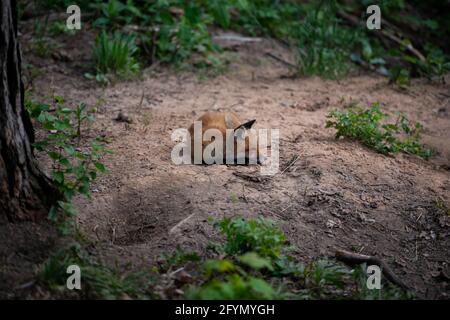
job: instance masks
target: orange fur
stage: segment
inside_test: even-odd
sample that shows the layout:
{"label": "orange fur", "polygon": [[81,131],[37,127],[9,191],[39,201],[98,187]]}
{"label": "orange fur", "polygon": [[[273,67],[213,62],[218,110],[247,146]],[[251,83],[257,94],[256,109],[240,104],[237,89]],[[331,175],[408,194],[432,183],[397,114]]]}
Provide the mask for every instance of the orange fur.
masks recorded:
{"label": "orange fur", "polygon": [[[244,122],[240,120],[236,114],[232,112],[207,112],[196,120],[202,122],[202,137],[205,132],[209,129],[218,129],[222,133],[223,139],[223,147],[224,161],[225,163],[226,141],[226,129],[235,129],[242,125]],[[249,136],[251,136],[255,139],[258,137],[252,135],[249,131],[249,135],[245,137],[245,155],[248,159],[250,146],[249,140]],[[189,132],[191,136],[192,158],[194,153],[194,123],[189,128]],[[236,161],[237,155],[237,143],[235,137],[234,142],[234,158]],[[204,148],[212,141],[202,141],[202,155]],[[258,150],[255,151],[259,154]]]}

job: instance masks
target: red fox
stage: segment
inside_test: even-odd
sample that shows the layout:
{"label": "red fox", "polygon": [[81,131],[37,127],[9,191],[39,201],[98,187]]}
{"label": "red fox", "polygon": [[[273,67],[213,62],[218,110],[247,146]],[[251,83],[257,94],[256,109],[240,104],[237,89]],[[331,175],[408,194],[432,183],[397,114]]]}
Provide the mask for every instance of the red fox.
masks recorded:
{"label": "red fox", "polygon": [[[265,158],[259,153],[258,136],[256,131],[251,129],[256,120],[255,119],[245,122],[241,121],[235,113],[231,112],[208,112],[203,115],[193,124],[189,128],[191,143],[191,155],[193,162],[196,149],[202,153],[197,156],[205,162],[208,163],[203,157],[204,151],[210,145],[213,150],[212,144],[217,136],[213,133],[209,135],[207,131],[220,133],[222,138],[222,143],[216,144],[215,145],[223,146],[223,163],[251,164],[262,163]],[[211,153],[213,157],[221,156],[214,153],[219,152],[215,149]],[[200,146],[202,150],[198,150]],[[194,163],[199,163],[198,160]],[[196,128],[196,122],[198,127]]]}

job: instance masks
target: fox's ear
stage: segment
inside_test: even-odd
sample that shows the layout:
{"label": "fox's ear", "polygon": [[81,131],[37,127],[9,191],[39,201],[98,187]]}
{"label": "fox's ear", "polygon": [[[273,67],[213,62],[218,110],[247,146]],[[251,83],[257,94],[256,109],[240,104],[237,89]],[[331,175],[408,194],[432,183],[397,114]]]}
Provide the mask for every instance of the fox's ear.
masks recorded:
{"label": "fox's ear", "polygon": [[242,124],[241,124],[236,128],[235,129],[235,130],[243,128],[249,130],[247,129],[251,129],[251,128],[256,121],[256,119],[252,119],[254,120],[251,120]]}

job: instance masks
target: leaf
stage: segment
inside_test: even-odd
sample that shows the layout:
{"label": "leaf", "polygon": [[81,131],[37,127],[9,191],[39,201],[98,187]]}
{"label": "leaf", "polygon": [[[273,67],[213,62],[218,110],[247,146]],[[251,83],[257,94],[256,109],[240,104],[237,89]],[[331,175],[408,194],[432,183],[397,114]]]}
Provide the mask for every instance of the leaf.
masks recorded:
{"label": "leaf", "polygon": [[89,174],[91,179],[94,180],[96,179],[97,175],[96,171],[90,171]]}
{"label": "leaf", "polygon": [[65,145],[64,148],[65,152],[71,156],[73,156],[74,155],[76,150],[75,149],[72,145]]}
{"label": "leaf", "polygon": [[195,24],[199,23],[200,17],[200,9],[192,2],[188,2],[188,4],[186,7],[184,11],[184,15],[186,18],[191,24]]}
{"label": "leaf", "polygon": [[72,203],[71,202],[59,201],[58,202],[58,203],[63,212],[63,214],[70,217],[70,216],[74,216],[76,215],[76,211]]}
{"label": "leaf", "polygon": [[54,102],[59,104],[64,103],[64,98],[62,96],[54,95],[53,98]]}
{"label": "leaf", "polygon": [[57,215],[57,211],[55,206],[52,206],[49,211],[48,215],[48,219],[52,221],[56,221]]}
{"label": "leaf", "polygon": [[71,127],[69,120],[67,119],[68,120],[60,121],[55,121],[53,125],[56,130],[62,131],[66,129],[70,129]]}
{"label": "leaf", "polygon": [[362,54],[365,60],[367,61],[371,59],[373,54],[372,48],[369,41],[365,40],[362,41],[363,47]]}
{"label": "leaf", "polygon": [[59,110],[62,114],[63,113],[67,114],[72,112],[72,109],[65,107],[63,108],[62,108]]}
{"label": "leaf", "polygon": [[49,155],[51,159],[56,160],[58,160],[60,157],[59,153],[53,151],[49,151],[48,154]]}
{"label": "leaf", "polygon": [[249,252],[239,257],[238,258],[239,261],[244,264],[254,269],[259,270],[265,268],[272,271],[273,267],[270,260],[260,257],[257,253],[253,252]]}
{"label": "leaf", "polygon": [[223,1],[216,1],[212,2],[212,7],[214,18],[220,25],[221,27],[227,29],[230,25],[230,17],[229,13],[228,8]]}
{"label": "leaf", "polygon": [[87,79],[91,80],[95,79],[95,76],[93,74],[89,73],[85,73],[84,75]]}
{"label": "leaf", "polygon": [[268,299],[272,299],[275,294],[275,292],[271,285],[266,282],[265,280],[253,277],[252,277],[250,278],[249,279],[249,285],[251,289],[259,293],[264,297],[261,298]]}
{"label": "leaf", "polygon": [[74,194],[74,190],[72,189],[68,189],[67,187],[64,191],[64,198],[68,201],[70,201],[72,198]]}
{"label": "leaf", "polygon": [[101,172],[106,172],[107,170],[103,163],[99,162],[95,162],[95,167]]}
{"label": "leaf", "polygon": [[88,195],[89,193],[89,184],[83,184],[78,188],[78,192],[84,195]]}
{"label": "leaf", "polygon": [[52,175],[55,181],[59,183],[60,184],[62,184],[64,181],[64,173],[61,171],[54,171],[53,170]]}
{"label": "leaf", "polygon": [[71,162],[66,158],[61,158],[59,161],[60,164],[66,167],[70,167],[71,166]]}
{"label": "leaf", "polygon": [[205,262],[204,267],[207,272],[216,271],[223,273],[225,272],[232,271],[236,268],[232,261],[226,259],[222,259],[220,260],[209,260]]}
{"label": "leaf", "polygon": [[44,147],[48,145],[48,141],[44,140],[40,140],[42,141],[35,141],[37,142],[33,143],[33,147],[37,149],[39,151],[43,151],[44,149]]}

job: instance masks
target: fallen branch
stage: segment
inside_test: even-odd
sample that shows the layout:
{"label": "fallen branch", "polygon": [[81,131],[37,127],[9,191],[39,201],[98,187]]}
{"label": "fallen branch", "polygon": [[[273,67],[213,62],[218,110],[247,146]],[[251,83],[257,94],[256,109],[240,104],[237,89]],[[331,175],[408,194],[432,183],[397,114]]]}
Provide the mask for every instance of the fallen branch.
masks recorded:
{"label": "fallen branch", "polygon": [[185,223],[192,218],[195,214],[196,213],[193,213],[189,215],[189,216],[182,220],[174,226],[169,230],[169,234],[171,234],[176,230],[183,224]]}
{"label": "fallen branch", "polygon": [[233,172],[233,176],[234,175],[238,177],[251,182],[260,183],[266,182],[268,179],[267,177],[263,176],[259,176],[254,173],[256,172],[253,172],[249,174],[241,172]]}
{"label": "fallen branch", "polygon": [[300,157],[299,155],[296,155],[287,166],[280,174],[281,175],[287,170],[294,164],[295,164]]}
{"label": "fallen branch", "polygon": [[[427,60],[422,53],[418,50],[410,43],[406,43],[392,33],[383,29],[378,32],[373,32],[374,35],[382,39],[386,38],[402,46],[407,50],[418,58],[423,62]],[[362,25],[358,18],[344,11],[340,10],[337,14],[342,18],[346,20],[352,24],[356,26]]]}
{"label": "fallen branch", "polygon": [[264,53],[269,57],[287,66],[288,67],[295,69],[297,69],[297,66],[275,55],[269,52]]}
{"label": "fallen branch", "polygon": [[409,290],[408,286],[397,276],[395,274],[389,267],[386,263],[377,257],[354,253],[343,250],[337,250],[335,254],[336,259],[350,265],[353,265],[365,263],[368,265],[376,265],[380,267],[383,273],[387,280],[401,288],[405,290]]}
{"label": "fallen branch", "polygon": [[353,62],[373,72],[375,72],[383,76],[387,77],[388,75],[388,73],[379,68],[376,67],[371,64],[366,62],[362,60],[358,60]]}

